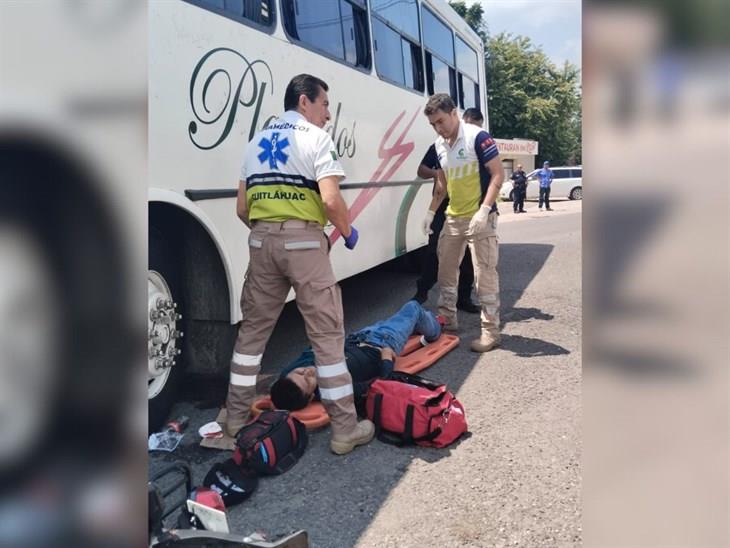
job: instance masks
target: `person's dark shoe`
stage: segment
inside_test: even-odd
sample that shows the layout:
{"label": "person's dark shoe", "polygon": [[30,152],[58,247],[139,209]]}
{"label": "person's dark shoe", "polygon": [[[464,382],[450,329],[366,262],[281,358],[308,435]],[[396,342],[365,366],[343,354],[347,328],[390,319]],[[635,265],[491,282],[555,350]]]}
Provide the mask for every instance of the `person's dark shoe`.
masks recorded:
{"label": "person's dark shoe", "polygon": [[461,310],[468,313],[479,313],[481,310],[480,306],[470,300],[466,301],[461,301],[457,302],[457,309]]}
{"label": "person's dark shoe", "polygon": [[548,211],[553,211],[553,209],[548,207],[548,208],[545,209]]}
{"label": "person's dark shoe", "polygon": [[421,304],[425,303],[428,299],[428,294],[429,293],[418,290],[411,300],[414,300]]}

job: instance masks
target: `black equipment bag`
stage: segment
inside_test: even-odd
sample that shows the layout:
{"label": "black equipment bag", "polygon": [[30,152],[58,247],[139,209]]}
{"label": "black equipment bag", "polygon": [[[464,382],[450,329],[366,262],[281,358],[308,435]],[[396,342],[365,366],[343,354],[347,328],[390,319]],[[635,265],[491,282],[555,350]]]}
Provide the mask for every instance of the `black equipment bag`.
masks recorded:
{"label": "black equipment bag", "polygon": [[303,454],[307,446],[308,438],[305,425],[297,419],[284,410],[264,411],[255,419],[242,427],[237,436],[236,447],[232,460],[241,467],[248,468],[265,475],[278,475],[292,468]]}
{"label": "black equipment bag", "polygon": [[252,495],[258,485],[258,477],[254,471],[240,466],[231,458],[225,461],[214,464],[204,478],[203,484],[220,494],[226,507],[229,507],[244,501]]}

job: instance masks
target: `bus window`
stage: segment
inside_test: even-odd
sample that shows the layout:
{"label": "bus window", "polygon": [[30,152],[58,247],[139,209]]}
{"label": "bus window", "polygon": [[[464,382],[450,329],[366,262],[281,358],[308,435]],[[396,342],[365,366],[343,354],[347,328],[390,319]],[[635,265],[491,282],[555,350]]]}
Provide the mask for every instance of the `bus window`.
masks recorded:
{"label": "bus window", "polygon": [[352,65],[370,68],[369,43],[369,38],[366,19],[364,16],[364,11],[357,8],[345,0],[340,0],[340,8],[342,16],[343,32],[345,55],[345,60]]}
{"label": "bus window", "polygon": [[452,71],[449,66],[442,62],[437,57],[432,57],[431,61],[433,88],[433,93],[450,93],[453,98],[451,78],[452,80]]}
{"label": "bus window", "polygon": [[456,38],[456,65],[459,71],[468,76],[473,81],[478,81],[478,68],[477,53],[458,36]]}
{"label": "bus window", "polygon": [[479,99],[479,86],[461,73],[461,72],[458,73],[459,95],[459,105],[461,109],[474,108],[481,109]]}
{"label": "bus window", "polygon": [[320,0],[316,3],[299,0],[282,0],[282,14],[286,31],[291,38],[301,42],[305,45],[355,66],[370,68],[369,40],[365,6],[363,0]]}
{"label": "bus window", "polygon": [[424,90],[422,57],[421,53],[417,6],[415,0],[404,0],[400,2],[394,2],[390,0],[372,0],[371,5],[372,11],[371,15],[373,32],[376,67],[379,77],[395,83],[419,91]]}
{"label": "bus window", "polygon": [[409,38],[416,43],[420,43],[420,35],[418,23],[418,13],[416,0],[404,0],[397,2],[393,2],[393,0],[372,0],[371,5],[372,13],[377,15],[383,20],[389,23],[402,34]]}
{"label": "bus window", "polygon": [[378,20],[373,18],[372,24],[373,28],[374,44],[376,68],[380,76],[398,83],[404,84],[403,65],[402,55],[393,55],[393,52],[399,52],[401,49],[401,38],[398,34],[383,23]]}
{"label": "bus window", "polygon": [[450,29],[426,8],[422,11],[424,36],[424,45],[433,53],[437,55],[450,66],[454,66],[454,53],[453,36]]}
{"label": "bus window", "polygon": [[423,76],[421,50],[420,47],[416,46],[403,38],[401,41],[405,83],[406,86],[419,91],[423,91]]}
{"label": "bus window", "polygon": [[478,73],[478,68],[477,53],[458,36],[456,36],[456,65],[458,70],[459,98],[458,104],[462,109],[473,108],[481,109],[479,98]]}
{"label": "bus window", "polygon": [[435,93],[447,93],[457,102],[456,86],[455,79],[455,71],[450,67],[431,54],[430,52],[426,52],[427,94],[432,95]]}
{"label": "bus window", "polygon": [[426,49],[426,78],[429,96],[435,93],[448,93],[458,103],[453,36],[452,31],[425,7],[422,11],[423,30],[424,38],[423,42]]}
{"label": "bus window", "polygon": [[241,19],[265,26],[271,26],[273,21],[273,13],[272,0],[186,0],[189,2],[209,10],[231,18],[235,20],[241,20]]}

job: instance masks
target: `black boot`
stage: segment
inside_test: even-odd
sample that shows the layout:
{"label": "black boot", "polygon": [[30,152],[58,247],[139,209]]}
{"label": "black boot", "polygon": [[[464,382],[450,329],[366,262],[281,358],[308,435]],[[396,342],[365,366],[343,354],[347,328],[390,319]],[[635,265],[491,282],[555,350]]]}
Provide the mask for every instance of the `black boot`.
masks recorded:
{"label": "black boot", "polygon": [[457,303],[457,309],[464,311],[468,313],[478,313],[481,311],[481,307],[469,299],[464,300],[459,300]]}
{"label": "black boot", "polygon": [[428,292],[424,291],[419,288],[416,293],[412,298],[412,300],[414,300],[421,304],[425,303],[428,299]]}

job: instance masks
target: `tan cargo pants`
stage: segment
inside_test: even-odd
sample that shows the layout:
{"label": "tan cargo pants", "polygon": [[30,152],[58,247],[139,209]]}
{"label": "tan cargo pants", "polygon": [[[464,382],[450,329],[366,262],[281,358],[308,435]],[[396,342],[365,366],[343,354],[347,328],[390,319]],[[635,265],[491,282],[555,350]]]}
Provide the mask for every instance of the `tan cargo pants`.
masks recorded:
{"label": "tan cargo pants", "polygon": [[357,424],[351,376],[347,368],[344,353],[344,332],[341,294],[329,260],[329,243],[319,223],[294,220],[282,222],[254,222],[249,238],[250,260],[242,292],[241,303],[243,319],[240,326],[231,363],[229,388],[226,405],[228,413],[227,429],[231,435],[244,423],[254,399],[257,379],[264,350],[283,307],[291,287],[295,289],[297,306],[304,319],[307,334],[314,351],[318,381],[322,401],[330,416],[334,437],[349,434]]}
{"label": "tan cargo pants", "polygon": [[438,247],[439,268],[438,275],[440,294],[437,311],[446,318],[448,324],[457,327],[457,314],[456,310],[459,267],[467,245],[469,245],[473,263],[476,288],[481,309],[481,330],[498,337],[500,324],[499,311],[499,282],[497,270],[498,256],[497,220],[498,216],[496,212],[490,212],[485,230],[473,235],[469,228],[470,218],[466,218],[447,216],[439,238]]}

